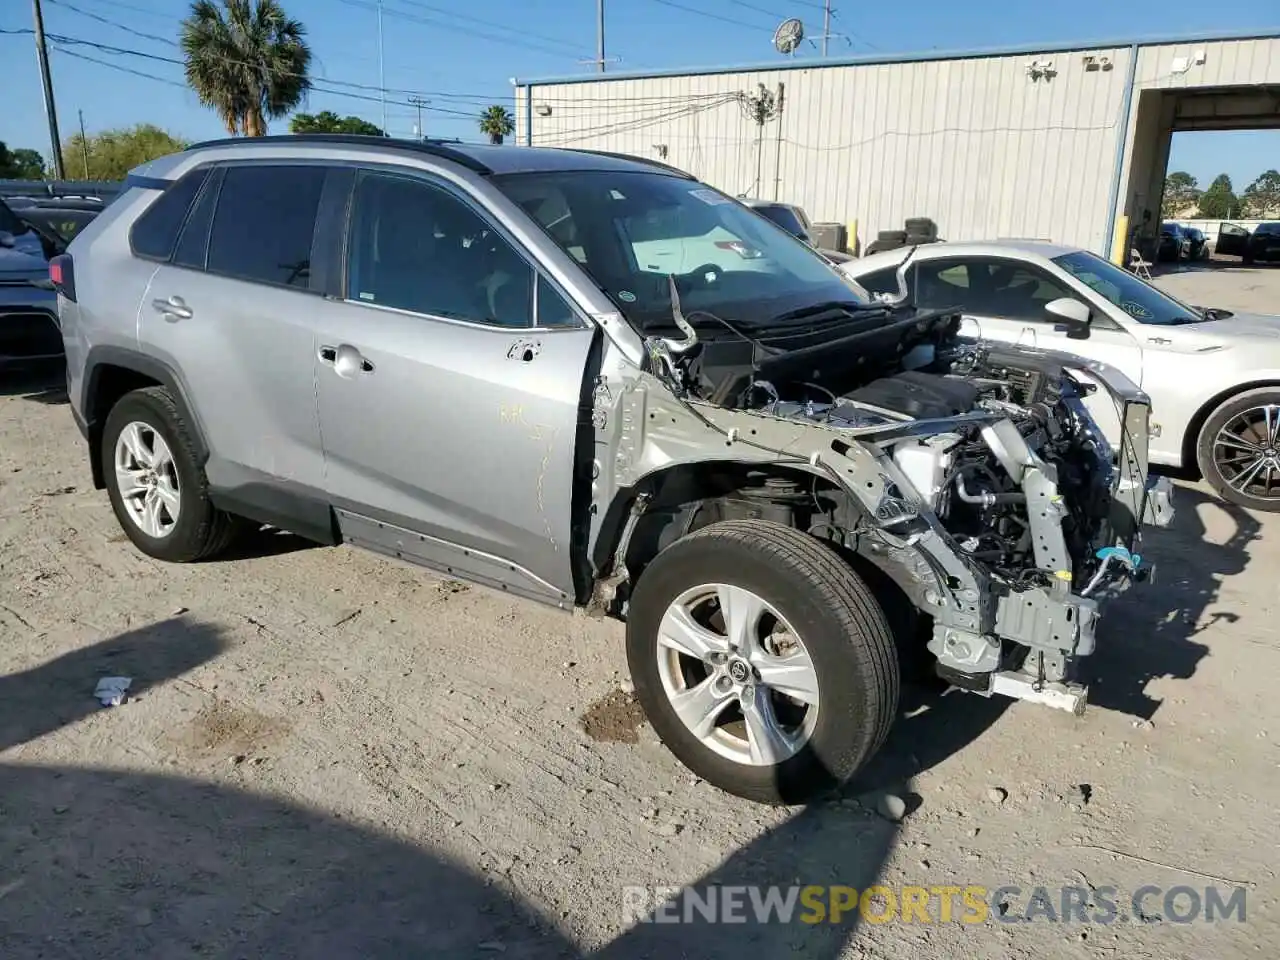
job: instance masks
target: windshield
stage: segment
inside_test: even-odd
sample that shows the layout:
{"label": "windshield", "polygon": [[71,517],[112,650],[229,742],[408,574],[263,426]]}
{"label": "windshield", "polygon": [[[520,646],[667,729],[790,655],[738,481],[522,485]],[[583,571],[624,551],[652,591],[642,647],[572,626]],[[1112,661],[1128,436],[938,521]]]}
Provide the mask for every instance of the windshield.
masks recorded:
{"label": "windshield", "polygon": [[4,201],[0,199],[0,232],[8,233],[16,235],[26,232],[28,228],[16,215]]}
{"label": "windshield", "polygon": [[23,214],[27,221],[46,230],[67,244],[98,215],[98,211],[91,210],[35,207],[23,209]]}
{"label": "windshield", "polygon": [[1280,222],[1260,223],[1254,230],[1255,235],[1280,235]]}
{"label": "windshield", "polygon": [[1198,322],[1205,318],[1194,308],[1182,303],[1107,260],[1084,250],[1053,258],[1053,262],[1119,308],[1137,322],[1155,325],[1172,325]]}
{"label": "windshield", "polygon": [[719,330],[719,325],[697,312],[707,312],[735,324],[758,329],[780,322],[782,316],[829,303],[864,304],[843,277],[809,246],[734,200],[701,183],[665,174],[627,171],[566,171],[495,176],[491,181],[520,206],[582,267],[634,325],[643,330],[673,326],[668,276],[675,275],[683,312],[696,327]]}

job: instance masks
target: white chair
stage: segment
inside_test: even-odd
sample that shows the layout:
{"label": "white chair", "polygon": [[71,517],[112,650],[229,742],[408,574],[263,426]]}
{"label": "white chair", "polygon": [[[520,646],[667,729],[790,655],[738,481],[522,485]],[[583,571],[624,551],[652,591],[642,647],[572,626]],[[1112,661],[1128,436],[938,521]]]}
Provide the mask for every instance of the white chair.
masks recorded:
{"label": "white chair", "polygon": [[1140,278],[1149,281],[1153,280],[1150,270],[1151,263],[1144,258],[1139,250],[1135,248],[1131,248],[1129,266],[1130,271]]}

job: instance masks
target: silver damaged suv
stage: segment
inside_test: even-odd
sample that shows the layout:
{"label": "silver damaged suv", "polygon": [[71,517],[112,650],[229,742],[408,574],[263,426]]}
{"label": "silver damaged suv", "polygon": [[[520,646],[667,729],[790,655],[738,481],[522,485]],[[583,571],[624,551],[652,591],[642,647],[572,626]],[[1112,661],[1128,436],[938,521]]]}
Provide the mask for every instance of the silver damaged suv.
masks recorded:
{"label": "silver damaged suv", "polygon": [[[904,295],[873,305],[807,245],[719,191],[661,164],[585,151],[463,145],[318,135],[208,142],[138,168],[117,200],[53,262],[73,410],[86,440],[94,477],[135,546],[153,558],[191,562],[221,551],[248,522],[286,529],[325,544],[350,543],[550,605],[623,618],[635,692],[662,741],[695,773],[726,790],[762,802],[801,802],[850,778],[880,747],[896,715],[900,653],[926,649],[954,687],[1082,711],[1086,696],[1075,667],[1094,648],[1099,601],[1147,572],[1135,549],[1142,521],[1168,522],[1168,492],[1146,480],[1147,398],[1119,373],[1075,358],[958,340],[955,315],[915,310]],[[1095,390],[1109,391],[1125,423],[1126,446],[1111,450],[1081,403]]]}

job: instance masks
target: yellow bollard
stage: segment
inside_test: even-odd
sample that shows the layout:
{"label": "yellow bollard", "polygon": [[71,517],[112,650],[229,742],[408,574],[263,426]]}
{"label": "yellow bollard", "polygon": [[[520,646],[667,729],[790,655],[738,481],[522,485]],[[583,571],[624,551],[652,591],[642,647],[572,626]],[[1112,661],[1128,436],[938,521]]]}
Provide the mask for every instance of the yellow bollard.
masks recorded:
{"label": "yellow bollard", "polygon": [[856,218],[847,223],[847,228],[848,234],[846,242],[846,251],[855,255],[860,255],[860,250],[857,232],[858,222]]}
{"label": "yellow bollard", "polygon": [[1126,265],[1129,253],[1128,246],[1129,219],[1127,215],[1122,215],[1117,218],[1111,243],[1111,261],[1121,267]]}

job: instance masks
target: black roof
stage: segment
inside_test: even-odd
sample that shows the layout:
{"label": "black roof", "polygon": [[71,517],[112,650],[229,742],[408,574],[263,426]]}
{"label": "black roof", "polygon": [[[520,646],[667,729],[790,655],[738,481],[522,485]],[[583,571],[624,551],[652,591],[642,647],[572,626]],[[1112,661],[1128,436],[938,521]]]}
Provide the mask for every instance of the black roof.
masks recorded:
{"label": "black roof", "polygon": [[[336,146],[355,146],[384,151],[390,150],[429,155],[457,163],[481,175],[559,170],[614,169],[636,165],[653,168],[689,179],[696,179],[678,168],[646,158],[602,151],[558,148],[465,143],[457,140],[420,140],[352,134],[310,133],[306,134],[283,134],[249,138],[226,138],[193,144],[189,150],[212,148],[309,143]],[[585,158],[595,159],[584,165]]]}

